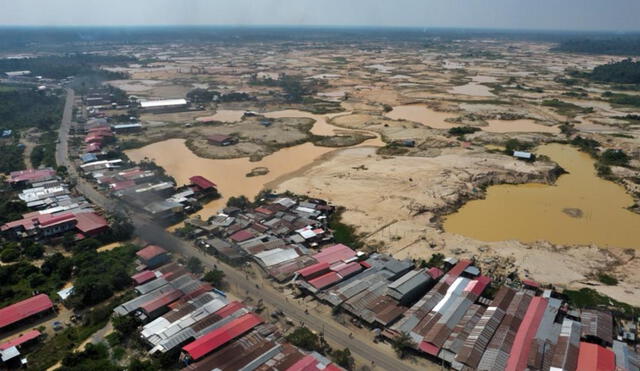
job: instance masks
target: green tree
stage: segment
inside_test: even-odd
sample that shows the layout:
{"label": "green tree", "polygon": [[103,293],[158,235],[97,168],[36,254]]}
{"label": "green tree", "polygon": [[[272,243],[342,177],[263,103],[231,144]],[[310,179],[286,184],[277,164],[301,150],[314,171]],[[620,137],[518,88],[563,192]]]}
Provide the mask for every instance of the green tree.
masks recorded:
{"label": "green tree", "polygon": [[347,370],[353,370],[355,363],[354,359],[351,354],[350,350],[347,347],[342,350],[336,350],[332,352],[332,358],[335,363]]}
{"label": "green tree", "polygon": [[606,165],[613,166],[627,166],[629,162],[630,158],[624,151],[620,150],[610,149],[606,149],[602,154],[600,158],[600,162]]}
{"label": "green tree", "polygon": [[243,195],[235,197],[233,196],[228,199],[227,204],[228,207],[237,207],[241,209],[243,209],[248,208],[251,204],[251,203],[247,197]]}
{"label": "green tree", "polygon": [[41,244],[37,243],[34,243],[27,247],[23,250],[24,255],[30,258],[35,259],[39,259],[43,256],[44,252],[44,248]]}
{"label": "green tree", "polygon": [[306,327],[298,327],[290,334],[286,338],[291,344],[309,351],[321,351],[322,349],[321,343],[319,337]]}
{"label": "green tree", "polygon": [[17,261],[20,256],[20,253],[18,249],[10,247],[8,248],[4,248],[0,254],[0,260],[5,263]]}
{"label": "green tree", "polygon": [[216,269],[214,269],[209,271],[204,275],[203,279],[208,282],[217,287],[222,286],[225,275],[223,271]]}
{"label": "green tree", "polygon": [[193,273],[202,273],[204,269],[202,263],[200,259],[196,257],[191,257],[187,262],[187,268]]}
{"label": "green tree", "polygon": [[403,332],[399,335],[394,339],[393,339],[391,343],[392,347],[398,356],[399,358],[403,359],[406,355],[409,350],[415,348],[415,344],[411,337],[408,333]]}

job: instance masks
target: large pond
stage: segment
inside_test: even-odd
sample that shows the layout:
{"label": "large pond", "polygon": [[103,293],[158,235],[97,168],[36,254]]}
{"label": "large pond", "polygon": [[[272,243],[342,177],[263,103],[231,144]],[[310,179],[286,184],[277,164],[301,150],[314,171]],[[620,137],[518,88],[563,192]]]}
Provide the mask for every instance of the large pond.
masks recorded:
{"label": "large pond", "polygon": [[[451,123],[445,120],[457,117],[461,114],[446,112],[441,112],[435,111],[422,104],[410,104],[406,105],[396,106],[389,112],[384,115],[395,120],[406,120],[420,123],[426,126],[437,129],[448,129],[458,126],[462,124]],[[521,119],[517,120],[487,120],[488,125],[480,127],[483,131],[498,133],[523,132],[560,133],[557,127],[539,124],[530,119]]]}
{"label": "large pond", "polygon": [[[130,159],[137,162],[146,158],[151,159],[164,168],[168,174],[174,177],[178,184],[187,184],[191,176],[200,175],[205,177],[216,183],[223,198],[207,204],[199,214],[205,219],[224,207],[229,197],[244,195],[251,199],[269,183],[284,175],[295,172],[312,163],[321,156],[337,149],[334,148],[314,146],[311,142],[282,149],[256,162],[251,162],[248,158],[228,159],[208,159],[199,157],[189,150],[183,139],[170,139],[140,148],[126,151]],[[316,119],[312,132],[317,135],[332,135],[334,130],[343,130],[327,123],[326,117],[296,110],[289,110],[264,114],[268,117],[308,117]],[[266,167],[270,171],[265,175],[250,177],[245,175],[258,167]],[[384,144],[376,133],[376,138],[365,141],[359,146],[378,146]]]}
{"label": "large pond", "polygon": [[570,173],[558,177],[555,185],[534,184],[514,185],[498,185],[489,187],[485,199],[468,202],[460,210],[446,218],[443,226],[446,231],[485,241],[519,240],[525,242],[544,240],[557,244],[572,245],[584,245],[593,244],[604,247],[638,248],[640,241],[640,216],[626,209],[633,204],[633,200],[620,185],[597,177],[594,167],[594,161],[587,155],[570,146],[555,144],[548,144],[538,148],[536,152],[549,157]]}

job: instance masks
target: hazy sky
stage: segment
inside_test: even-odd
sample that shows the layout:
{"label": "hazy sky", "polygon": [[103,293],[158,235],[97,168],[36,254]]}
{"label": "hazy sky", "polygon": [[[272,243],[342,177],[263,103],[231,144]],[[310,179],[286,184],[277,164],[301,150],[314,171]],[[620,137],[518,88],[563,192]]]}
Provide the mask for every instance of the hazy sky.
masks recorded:
{"label": "hazy sky", "polygon": [[353,25],[443,27],[533,29],[581,30],[612,30],[619,31],[640,30],[640,0],[143,0],[142,0],[0,0],[0,25]]}

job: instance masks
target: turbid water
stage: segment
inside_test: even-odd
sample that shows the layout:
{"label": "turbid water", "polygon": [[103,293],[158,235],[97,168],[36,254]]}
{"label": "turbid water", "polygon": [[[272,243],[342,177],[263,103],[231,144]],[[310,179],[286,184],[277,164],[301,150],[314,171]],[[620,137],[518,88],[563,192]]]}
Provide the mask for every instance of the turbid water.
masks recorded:
{"label": "turbid water", "polygon": [[[134,161],[140,161],[146,158],[151,159],[165,169],[167,173],[175,178],[178,184],[187,184],[190,176],[201,175],[216,183],[223,198],[209,203],[199,213],[204,219],[212,215],[225,206],[228,197],[244,195],[251,199],[263,189],[265,185],[284,175],[292,173],[310,164],[324,154],[336,150],[336,148],[314,146],[311,142],[282,149],[256,162],[251,162],[248,158],[226,159],[208,159],[199,157],[187,148],[183,139],[170,139],[126,152],[130,159]],[[264,114],[268,117],[309,117],[316,120],[311,132],[317,135],[333,135],[335,130],[343,130],[327,123],[326,117],[296,110],[287,110]],[[251,177],[245,175],[257,167],[265,167],[270,170],[266,175]],[[376,138],[365,141],[359,146],[379,146],[384,144],[377,134]]]}
{"label": "turbid water", "polygon": [[443,226],[446,231],[485,241],[518,240],[525,242],[544,240],[557,244],[572,245],[584,245],[593,244],[604,247],[638,248],[640,239],[640,216],[626,209],[633,204],[633,200],[620,185],[597,177],[594,167],[594,161],[587,155],[570,146],[555,144],[549,144],[537,148],[536,153],[548,156],[570,173],[558,177],[555,185],[534,184],[514,185],[498,185],[489,187],[485,199],[468,202],[460,210],[446,218]]}
{"label": "turbid water", "polygon": [[[460,126],[460,124],[452,123],[445,121],[448,119],[457,117],[459,114],[447,112],[439,112],[431,109],[424,105],[418,104],[405,105],[393,107],[391,111],[385,114],[389,118],[397,120],[402,119],[417,122],[435,129],[449,129],[456,126]],[[488,126],[479,127],[484,131],[499,133],[520,132],[560,133],[557,127],[541,125],[530,119],[521,119],[519,120],[487,120]]]}

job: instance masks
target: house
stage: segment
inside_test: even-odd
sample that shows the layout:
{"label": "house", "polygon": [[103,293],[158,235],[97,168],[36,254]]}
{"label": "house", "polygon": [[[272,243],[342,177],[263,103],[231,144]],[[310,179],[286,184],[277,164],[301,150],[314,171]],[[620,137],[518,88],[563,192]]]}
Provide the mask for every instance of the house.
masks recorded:
{"label": "house", "polygon": [[88,212],[86,213],[79,213],[75,215],[77,221],[75,227],[83,236],[95,236],[101,234],[109,229],[109,225],[106,219],[102,216],[94,212]]}
{"label": "house", "polygon": [[190,183],[191,183],[189,187],[195,192],[204,194],[212,192],[217,190],[217,185],[209,180],[201,176],[197,175],[189,178]]}
{"label": "house", "polygon": [[161,247],[156,245],[148,245],[148,246],[140,250],[136,254],[141,264],[145,265],[149,268],[157,267],[165,263],[169,260],[169,256],[167,251]]}
{"label": "house", "polygon": [[215,134],[207,137],[207,140],[209,144],[211,144],[219,146],[228,146],[237,143],[237,139],[231,136],[222,134]]}
{"label": "house", "polygon": [[616,368],[615,357],[615,353],[612,351],[596,344],[581,342],[579,348],[577,370],[584,371],[614,371]]}
{"label": "house", "polygon": [[21,354],[20,353],[19,348],[29,343],[34,341],[40,337],[41,333],[37,330],[32,330],[22,334],[18,337],[4,343],[0,345],[0,361],[5,363],[9,362]]}
{"label": "house", "polygon": [[140,106],[141,110],[149,112],[166,112],[185,109],[188,105],[188,102],[184,99],[169,99],[165,100],[144,101],[140,102]]}
{"label": "house", "polygon": [[128,124],[122,124],[112,125],[111,128],[116,134],[129,133],[133,133],[138,132],[142,130],[142,124],[138,123],[130,123]]}
{"label": "house", "polygon": [[515,157],[515,158],[527,161],[534,161],[535,159],[535,155],[529,152],[519,151],[514,151],[513,153],[513,157]]}
{"label": "house", "polygon": [[54,308],[53,303],[46,294],[40,294],[0,309],[0,332],[10,327],[32,318],[50,313]]}
{"label": "house", "polygon": [[25,184],[49,179],[55,176],[56,174],[55,170],[51,168],[46,168],[44,169],[31,169],[18,171],[14,171],[10,173],[7,182],[13,185]]}

